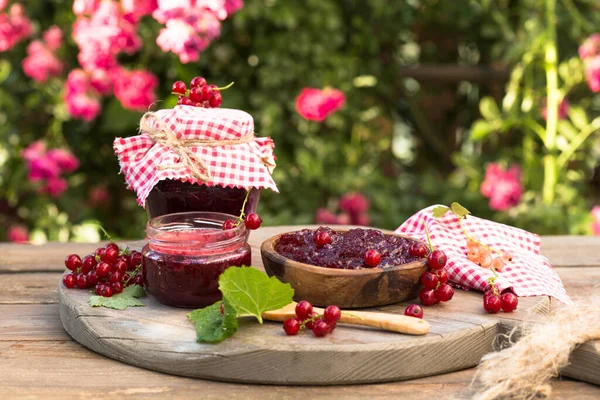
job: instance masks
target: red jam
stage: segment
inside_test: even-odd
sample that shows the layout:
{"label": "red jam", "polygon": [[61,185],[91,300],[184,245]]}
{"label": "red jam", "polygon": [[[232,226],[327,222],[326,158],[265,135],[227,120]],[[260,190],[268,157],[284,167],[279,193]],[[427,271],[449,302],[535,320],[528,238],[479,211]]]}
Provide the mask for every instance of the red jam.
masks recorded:
{"label": "red jam", "polygon": [[[232,188],[217,186],[209,186],[167,179],[156,184],[146,200],[146,209],[150,218],[173,213],[196,211],[205,211],[223,213],[239,216],[248,190],[241,188]],[[257,189],[251,189],[245,208],[246,215],[256,212],[261,191]]]}
{"label": "red jam", "polygon": [[[382,255],[378,267],[382,268],[399,265],[419,260],[418,257],[409,256],[409,246],[416,241],[384,233],[374,229],[354,229],[344,232],[337,232],[327,227],[321,227],[315,231],[306,229],[300,231],[283,234],[275,245],[275,250],[280,254],[295,261],[322,267],[341,269],[359,269],[364,268],[364,256],[367,250],[375,249]],[[315,240],[317,232],[327,231],[331,238],[331,244],[326,244],[322,246],[318,246]]]}
{"label": "red jam", "polygon": [[180,307],[202,307],[210,305],[221,299],[222,295],[218,288],[218,277],[230,266],[246,266],[251,264],[251,255],[250,246],[246,243],[247,231],[243,223],[233,229],[225,230],[221,228],[224,221],[234,217],[227,214],[200,212],[192,212],[167,215],[151,219],[147,226],[148,243],[142,251],[144,284],[147,291],[163,304]]}

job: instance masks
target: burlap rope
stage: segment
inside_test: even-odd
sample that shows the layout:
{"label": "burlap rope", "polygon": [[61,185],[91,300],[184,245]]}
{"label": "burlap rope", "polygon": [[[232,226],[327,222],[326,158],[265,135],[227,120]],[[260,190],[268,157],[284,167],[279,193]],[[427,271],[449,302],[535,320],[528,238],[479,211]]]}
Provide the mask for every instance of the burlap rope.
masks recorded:
{"label": "burlap rope", "polygon": [[[471,388],[476,392],[469,394],[470,398],[480,400],[503,399],[532,399],[550,395],[552,388],[550,379],[558,375],[561,369],[569,365],[569,356],[576,346],[590,340],[600,339],[600,293],[596,292],[593,296],[576,300],[575,304],[559,308],[542,323],[533,323],[517,333],[523,335],[516,344],[501,351],[489,354],[483,357],[482,362],[478,367]],[[509,344],[513,344],[514,329],[507,337]]]}
{"label": "burlap rope", "polygon": [[[180,162],[178,165],[158,165],[156,169],[178,169],[187,166],[195,178],[201,181],[206,182],[210,180],[212,175],[208,166],[201,158],[196,156],[190,148],[193,147],[216,147],[248,143],[254,140],[254,132],[251,132],[244,136],[238,139],[223,140],[203,139],[181,139],[159,118],[152,112],[147,112],[143,116],[140,122],[140,131],[149,135],[152,140],[173,150],[179,156]],[[158,128],[152,128],[151,120],[154,120]]]}

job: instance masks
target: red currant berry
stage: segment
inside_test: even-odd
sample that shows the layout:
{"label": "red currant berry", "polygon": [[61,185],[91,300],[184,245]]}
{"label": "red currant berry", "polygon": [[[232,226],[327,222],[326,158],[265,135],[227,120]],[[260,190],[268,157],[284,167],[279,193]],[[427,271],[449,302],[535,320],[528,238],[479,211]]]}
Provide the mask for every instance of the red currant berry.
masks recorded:
{"label": "red currant berry", "polygon": [[234,229],[237,225],[237,224],[236,220],[232,219],[227,219],[223,224],[223,230],[227,230]]}
{"label": "red currant berry", "polygon": [[330,331],[330,327],[328,323],[323,320],[320,319],[315,322],[313,327],[311,328],[313,332],[313,334],[317,337],[322,337],[326,336],[329,332]]}
{"label": "red currant berry", "polygon": [[97,264],[96,271],[98,277],[101,278],[107,277],[111,271],[111,266],[107,263],[103,261]]}
{"label": "red currant berry", "polygon": [[326,231],[321,231],[317,232],[314,238],[315,242],[319,248],[327,244],[331,244],[332,240],[330,234]]}
{"label": "red currant berry", "polygon": [[194,103],[198,102],[202,102],[203,100],[202,88],[200,87],[192,87],[189,94],[189,99]]}
{"label": "red currant berry", "polygon": [[122,274],[118,272],[113,272],[109,277],[108,281],[111,283],[120,282],[122,278]]}
{"label": "red currant berry", "polygon": [[130,282],[131,284],[135,284],[143,287],[144,286],[143,282],[143,278],[141,274],[136,274],[138,275],[134,276]]}
{"label": "red currant berry", "polygon": [[341,310],[338,306],[334,305],[329,305],[331,306],[326,307],[324,311],[323,318],[326,322],[330,324],[334,324],[340,319],[341,315]]}
{"label": "red currant berry", "polygon": [[420,242],[413,242],[409,248],[409,255],[412,257],[416,257],[423,258],[427,256],[428,251],[427,247],[424,243]]}
{"label": "red currant berry", "polygon": [[293,318],[289,318],[284,321],[283,328],[286,334],[290,336],[297,335],[300,329],[300,323],[297,319]]}
{"label": "red currant berry", "polygon": [[209,99],[209,103],[210,107],[217,108],[215,107],[220,107],[222,103],[222,96],[220,92],[219,91],[215,91]]}
{"label": "red currant berry", "polygon": [[500,310],[502,306],[502,302],[499,296],[495,295],[491,295],[491,296],[484,297],[483,304],[484,308],[488,313],[492,313],[494,314],[500,311]]}
{"label": "red currant berry", "polygon": [[127,271],[128,265],[125,261],[121,259],[122,260],[117,260],[112,266],[111,271],[114,272],[119,272],[122,276]]}
{"label": "red currant berry", "polygon": [[216,90],[214,90],[218,87],[215,85],[207,85],[202,87],[202,100],[208,101]]}
{"label": "red currant berry", "polygon": [[67,256],[65,260],[65,264],[66,268],[72,271],[76,270],[82,266],[82,261],[78,254],[72,254]]}
{"label": "red currant berry", "polygon": [[494,296],[496,295],[493,290],[489,289],[484,292],[484,296],[483,297],[485,298],[490,296]]}
{"label": "red currant berry", "polygon": [[123,290],[123,284],[120,282],[115,282],[111,284],[112,289],[115,294],[121,293]]}
{"label": "red currant berry", "polygon": [[454,290],[450,285],[446,284],[441,284],[435,291],[435,296],[437,301],[442,302],[446,302],[452,299],[452,298],[454,294]]}
{"label": "red currant berry", "polygon": [[309,329],[313,329],[315,323],[317,319],[318,314],[315,312],[311,312],[307,318],[303,320],[307,322],[306,323],[305,326]]}
{"label": "red currant berry", "polygon": [[416,304],[410,304],[405,310],[405,315],[422,319],[424,314],[423,311],[422,307]]}
{"label": "red currant berry", "polygon": [[107,285],[103,285],[103,286],[101,290],[101,296],[106,297],[112,297],[113,294],[113,290],[111,286]]}
{"label": "red currant berry", "polygon": [[179,96],[176,104],[179,105],[183,105],[183,98],[185,97]]}
{"label": "red currant berry", "polygon": [[64,276],[63,275],[62,281],[65,287],[70,288],[74,288],[76,284],[76,277],[72,274],[68,274]]}
{"label": "red currant berry", "polygon": [[101,259],[101,258],[104,254],[106,250],[104,247],[103,247],[96,249],[96,250],[94,254],[97,259]]}
{"label": "red currant berry", "polygon": [[445,269],[442,269],[437,271],[438,282],[441,284],[446,284],[449,278],[448,274]]}
{"label": "red currant berry", "polygon": [[176,81],[172,86],[172,93],[180,94],[184,96],[187,90],[186,84],[182,81]]}
{"label": "red currant berry", "polygon": [[502,310],[506,312],[510,312],[514,311],[517,307],[518,303],[518,297],[514,294],[510,292],[508,292],[501,295],[501,303]]}
{"label": "red currant berry", "polygon": [[77,287],[81,289],[84,289],[88,287],[87,276],[86,274],[81,273],[77,275],[76,280]]}
{"label": "red currant berry", "polygon": [[436,304],[436,302],[435,291],[432,289],[422,288],[419,293],[419,297],[423,305],[427,306],[431,306],[435,304]]}
{"label": "red currant berry", "polygon": [[127,285],[128,284],[130,279],[130,275],[128,273],[124,273],[126,274],[123,274],[122,281],[124,284],[125,285]]}
{"label": "red currant berry", "polygon": [[376,250],[374,249],[370,249],[365,252],[364,257],[364,264],[369,267],[376,267],[380,262],[381,258],[381,254]]}
{"label": "red currant berry", "polygon": [[115,251],[119,252],[119,248],[117,244],[113,242],[109,242],[105,247],[106,250],[110,249],[114,249]]}
{"label": "red currant berry", "polygon": [[224,314],[224,304],[225,303],[221,302],[220,307],[220,312],[223,316]]}
{"label": "red currant berry", "polygon": [[97,284],[95,288],[95,292],[97,295],[101,295],[101,292],[103,288],[105,285],[101,283]]}
{"label": "red currant berry", "polygon": [[97,273],[95,270],[93,270],[87,273],[87,281],[89,286],[93,286],[97,284],[99,280]]}
{"label": "red currant berry", "polygon": [[421,275],[420,280],[421,283],[425,288],[430,289],[436,289],[436,288],[438,284],[438,276],[430,271],[426,271]]}
{"label": "red currant berry", "polygon": [[97,264],[97,262],[94,256],[92,255],[88,255],[83,258],[82,263],[82,272],[87,273],[91,271]]}
{"label": "red currant berry", "polygon": [[247,228],[251,230],[255,230],[259,228],[262,222],[261,218],[255,213],[251,213],[246,217],[245,224]]}
{"label": "red currant berry", "polygon": [[136,268],[142,264],[142,254],[139,252],[135,250],[131,252],[129,263],[129,266],[132,270]]}
{"label": "red currant berry", "polygon": [[192,88],[196,87],[200,87],[208,85],[207,84],[207,82],[205,78],[200,76],[196,76],[191,80],[190,85]]}
{"label": "red currant berry", "polygon": [[188,97],[183,97],[181,100],[181,105],[189,106],[193,106],[194,102]]}
{"label": "red currant berry", "polygon": [[305,300],[301,300],[303,301],[298,302],[295,308],[295,313],[298,318],[298,319],[303,320],[307,319],[311,314],[313,310],[313,308],[312,304]]}
{"label": "red currant berry", "polygon": [[112,248],[114,247],[111,247],[107,248],[103,256],[101,256],[101,260],[108,263],[112,263],[116,261],[119,255],[118,253],[119,253],[118,249]]}
{"label": "red currant berry", "polygon": [[437,270],[435,271],[442,269],[446,264],[447,258],[444,252],[440,250],[433,250],[428,257],[427,263],[432,270]]}

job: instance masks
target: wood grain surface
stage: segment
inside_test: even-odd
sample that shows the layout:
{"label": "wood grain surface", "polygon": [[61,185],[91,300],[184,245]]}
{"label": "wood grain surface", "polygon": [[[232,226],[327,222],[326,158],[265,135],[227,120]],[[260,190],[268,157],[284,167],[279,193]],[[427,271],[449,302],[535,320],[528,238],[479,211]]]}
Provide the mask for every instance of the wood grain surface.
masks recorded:
{"label": "wood grain surface", "polygon": [[[315,386],[272,386],[237,384],[178,377],[133,367],[107,358],[92,352],[72,340],[61,326],[56,287],[64,267],[65,254],[76,252],[81,254],[96,249],[97,244],[65,244],[51,243],[43,246],[0,244],[0,294],[13,293],[0,298],[0,389],[3,399],[41,398],[60,399],[71,398],[136,399],[201,397],[207,399],[226,398],[239,399],[255,398],[268,399],[329,399],[400,398],[429,399],[433,396],[460,397],[465,395],[474,373],[473,369],[399,382],[379,384],[323,387]],[[600,237],[542,237],[542,253],[548,256],[571,296],[592,294],[600,279]],[[600,399],[600,387],[568,378],[566,374],[554,381],[552,399]],[[275,233],[300,228],[299,227],[265,227],[253,232],[250,239],[258,243]],[[39,292],[27,294],[18,289],[36,286]],[[42,275],[32,276],[35,272],[47,274],[48,280]],[[572,358],[583,348],[586,344],[575,351]],[[261,255],[254,254],[255,263]]]}

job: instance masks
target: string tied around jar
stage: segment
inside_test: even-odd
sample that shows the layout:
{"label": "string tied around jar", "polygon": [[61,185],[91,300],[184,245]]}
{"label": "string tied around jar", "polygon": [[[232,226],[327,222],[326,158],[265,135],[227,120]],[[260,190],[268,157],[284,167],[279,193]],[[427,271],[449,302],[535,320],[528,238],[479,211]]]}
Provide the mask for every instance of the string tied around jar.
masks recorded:
{"label": "string tied around jar", "polygon": [[[254,132],[250,132],[245,136],[235,139],[215,140],[217,139],[183,139],[178,137],[176,133],[167,126],[163,120],[158,117],[154,112],[147,112],[142,117],[140,123],[140,131],[147,134],[154,141],[173,150],[179,157],[180,161],[180,165],[158,165],[156,169],[175,169],[188,167],[195,178],[201,181],[206,182],[210,180],[212,175],[209,166],[190,149],[193,147],[216,147],[248,143],[254,140]],[[151,121],[155,122],[154,126]]]}

